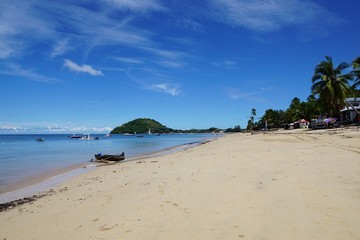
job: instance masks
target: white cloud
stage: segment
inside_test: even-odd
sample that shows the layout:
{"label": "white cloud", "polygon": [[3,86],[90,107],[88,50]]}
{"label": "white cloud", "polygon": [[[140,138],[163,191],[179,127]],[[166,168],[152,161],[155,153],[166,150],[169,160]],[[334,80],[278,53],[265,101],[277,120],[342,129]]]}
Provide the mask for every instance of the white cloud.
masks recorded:
{"label": "white cloud", "polygon": [[176,69],[181,68],[185,65],[184,64],[178,61],[169,61],[163,60],[165,61],[158,61],[157,64],[163,67],[174,68]]}
{"label": "white cloud", "polygon": [[218,62],[214,62],[211,64],[217,67],[222,67],[226,69],[232,69],[237,68],[235,67],[239,64],[235,61],[229,60],[224,60],[226,61]]}
{"label": "white cloud", "polygon": [[226,90],[226,95],[230,98],[234,100],[242,99],[244,100],[258,102],[262,102],[266,100],[262,97],[259,97],[260,94],[264,92],[264,89],[260,89],[259,91],[249,92],[242,92],[237,89],[233,88],[231,88]]}
{"label": "white cloud", "polygon": [[19,126],[11,125],[6,125],[4,126],[0,126],[0,133],[13,133],[24,132],[28,130],[28,128]]}
{"label": "white cloud", "polygon": [[164,50],[152,47],[143,47],[143,50],[145,50],[161,57],[167,58],[170,59],[178,59],[184,56],[185,54],[183,52],[167,50]]}
{"label": "white cloud", "polygon": [[53,124],[46,127],[43,123],[26,123],[22,124],[14,123],[1,123],[0,121],[0,133],[5,133],[3,134],[10,133],[50,133],[69,134],[76,133],[80,134],[87,133],[108,133],[113,129],[110,127],[94,127],[76,126],[72,126],[72,127],[64,125],[65,126],[61,126],[57,124]]}
{"label": "white cloud", "polygon": [[139,64],[143,63],[143,60],[136,58],[119,57],[114,57],[111,59],[113,59],[120,62],[131,64]]}
{"label": "white cloud", "polygon": [[143,0],[139,1],[133,0],[101,0],[111,5],[116,8],[127,10],[144,12],[145,11],[164,11],[166,8],[161,5],[157,0]]}
{"label": "white cloud", "polygon": [[[50,56],[54,57],[62,55],[69,49],[69,44],[71,41],[72,47],[85,53],[89,52],[93,47],[111,44],[122,44],[133,47],[144,46],[149,46],[151,42],[148,37],[148,31],[130,26],[132,16],[126,15],[121,19],[114,19],[113,15],[114,7],[107,5],[107,7],[103,6],[96,11],[91,10],[72,3],[68,1],[64,2],[60,2],[52,1],[45,4],[38,0],[26,1],[18,0],[20,1],[0,1],[0,58],[25,55],[31,53],[29,49],[33,50],[39,42],[55,46],[51,49],[42,49],[43,52],[48,50]],[[133,6],[134,9],[139,8],[154,10],[162,7],[155,1],[145,1],[145,5],[141,6],[143,2],[135,3],[131,3],[134,1],[108,1],[123,6]],[[64,40],[65,35],[67,40]]]}
{"label": "white cloud", "polygon": [[57,42],[54,47],[51,54],[51,57],[54,57],[52,58],[63,55],[70,49],[68,45],[68,40],[62,40],[58,42]]}
{"label": "white cloud", "polygon": [[298,0],[244,0],[240,1],[236,0],[211,0],[209,2],[211,10],[209,16],[217,21],[225,23],[234,26],[238,26],[257,31],[275,31],[287,26],[296,25],[314,24],[318,22],[323,22],[327,23],[337,21],[339,20],[339,18],[315,2]]}
{"label": "white cloud", "polygon": [[96,70],[92,67],[89,65],[83,64],[85,65],[79,65],[72,61],[68,59],[67,58],[64,62],[64,66],[66,66],[70,71],[86,73],[93,76],[103,76],[103,74],[100,70]]}
{"label": "white cloud", "polygon": [[172,95],[172,96],[176,96],[180,95],[180,86],[176,84],[164,83],[157,83],[159,84],[155,84],[145,85],[145,88],[151,90],[159,92],[161,92]]}
{"label": "white cloud", "polygon": [[52,21],[42,19],[36,16],[38,11],[32,5],[34,1],[0,1],[0,57],[5,58],[15,56],[23,55],[27,53],[26,49],[39,39],[50,38],[54,37],[54,30],[55,28]]}
{"label": "white cloud", "polygon": [[21,42],[14,42],[10,40],[5,37],[0,35],[0,59],[6,59],[10,57],[15,54],[16,54],[16,49],[22,48],[21,47]]}
{"label": "white cloud", "polygon": [[36,81],[48,83],[53,83],[62,82],[57,79],[44,76],[33,71],[34,70],[25,69],[21,66],[17,64],[11,63],[10,63],[6,65],[6,69],[0,69],[0,74],[2,74],[12,76],[20,77],[31,80]]}

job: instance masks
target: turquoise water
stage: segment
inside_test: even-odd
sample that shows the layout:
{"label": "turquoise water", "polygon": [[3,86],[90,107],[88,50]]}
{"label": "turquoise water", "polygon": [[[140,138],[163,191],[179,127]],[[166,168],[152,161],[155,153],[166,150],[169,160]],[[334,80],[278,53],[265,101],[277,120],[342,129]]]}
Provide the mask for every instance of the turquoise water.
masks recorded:
{"label": "turquoise water", "polygon": [[[125,151],[126,158],[130,158],[163,150],[172,147],[206,140],[217,137],[212,134],[167,134],[158,136],[154,135],[142,135],[143,137],[132,136],[114,135],[111,137],[105,137],[105,135],[92,135],[92,137],[99,137],[99,140],[68,139],[69,134],[43,135],[22,135],[18,135],[0,135],[0,189],[5,186],[13,183],[26,180],[28,178],[58,169],[82,163],[85,165],[93,158],[95,153],[112,154],[117,154]],[[36,141],[37,138],[45,138],[42,142]]]}

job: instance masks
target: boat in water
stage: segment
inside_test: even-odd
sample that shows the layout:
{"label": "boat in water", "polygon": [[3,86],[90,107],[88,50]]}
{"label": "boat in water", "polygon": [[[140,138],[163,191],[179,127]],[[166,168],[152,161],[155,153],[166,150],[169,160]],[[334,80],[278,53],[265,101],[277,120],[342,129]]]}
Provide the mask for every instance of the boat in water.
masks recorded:
{"label": "boat in water", "polygon": [[99,137],[93,137],[89,134],[84,134],[81,138],[81,140],[99,140]]}
{"label": "boat in water", "polygon": [[43,138],[37,138],[36,141],[41,142],[45,141],[45,139]]}
{"label": "boat in water", "polygon": [[83,137],[78,135],[73,134],[73,135],[68,136],[68,138],[73,139],[79,139]]}

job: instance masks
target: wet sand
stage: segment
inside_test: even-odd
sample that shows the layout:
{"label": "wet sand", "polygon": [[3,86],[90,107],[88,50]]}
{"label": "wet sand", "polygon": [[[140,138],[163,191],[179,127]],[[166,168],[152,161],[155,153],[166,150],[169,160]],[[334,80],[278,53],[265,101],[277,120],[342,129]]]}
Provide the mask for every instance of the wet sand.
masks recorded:
{"label": "wet sand", "polygon": [[68,180],[44,196],[34,201],[17,206],[0,213],[0,239],[260,239],[327,239],[360,239],[360,140],[360,130],[356,128],[344,129],[309,131],[303,130],[285,131],[263,134],[233,134],[196,147],[177,152],[99,168]]}

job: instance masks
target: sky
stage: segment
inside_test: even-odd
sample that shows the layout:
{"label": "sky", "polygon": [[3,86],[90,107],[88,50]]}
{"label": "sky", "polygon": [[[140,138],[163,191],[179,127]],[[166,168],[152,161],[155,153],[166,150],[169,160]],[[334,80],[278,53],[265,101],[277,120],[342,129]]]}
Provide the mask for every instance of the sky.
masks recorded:
{"label": "sky", "polygon": [[229,128],[238,125],[245,129],[253,107],[257,110],[257,117],[261,117],[267,109],[286,110],[295,96],[304,102],[310,94],[311,80],[315,66],[330,55],[337,66],[342,62],[350,62],[360,55],[360,16],[358,12],[360,0],[196,0],[81,0],[0,0],[0,133],[106,133],[115,127],[137,118],[152,118],[171,128],[177,129],[208,128],[212,127]]}

